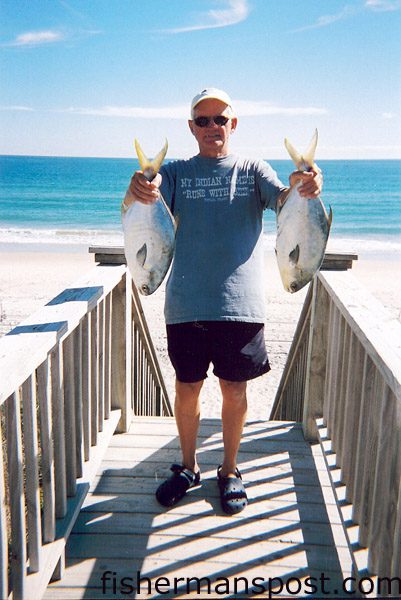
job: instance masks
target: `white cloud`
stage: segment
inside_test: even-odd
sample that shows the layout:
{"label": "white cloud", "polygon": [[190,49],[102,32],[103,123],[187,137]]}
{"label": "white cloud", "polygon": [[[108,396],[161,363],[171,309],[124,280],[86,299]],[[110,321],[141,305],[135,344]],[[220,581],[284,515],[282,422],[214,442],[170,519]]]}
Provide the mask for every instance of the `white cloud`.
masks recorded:
{"label": "white cloud", "polygon": [[11,46],[15,46],[19,47],[24,46],[35,46],[63,41],[65,36],[61,32],[52,30],[46,30],[44,31],[35,31],[23,33],[17,36],[14,41],[6,45]]}
{"label": "white cloud", "polygon": [[328,113],[327,109],[315,107],[289,107],[279,106],[262,101],[244,101],[238,100],[233,102],[236,112],[240,117],[251,116],[278,115],[288,116],[311,115],[322,115]]}
{"label": "white cloud", "polygon": [[3,111],[15,111],[32,112],[34,109],[30,107],[26,106],[18,105],[12,105],[8,106],[0,106],[0,110]]}
{"label": "white cloud", "polygon": [[330,15],[323,15],[319,17],[315,23],[309,25],[303,26],[292,31],[293,33],[298,32],[325,27],[330,25],[335,22],[343,20],[355,14],[357,10],[356,7],[346,5],[340,12]]}
{"label": "white cloud", "polygon": [[[90,107],[86,108],[72,107],[63,111],[72,114],[121,118],[160,119],[189,119],[189,106],[185,105],[177,105],[169,107],[109,106],[96,108]],[[316,107],[289,107],[279,106],[262,101],[245,101],[237,100],[233,102],[236,112],[239,117],[265,116],[276,115],[290,116],[323,115],[328,114],[327,109]]]}
{"label": "white cloud", "polygon": [[401,9],[401,4],[400,0],[366,0],[365,5],[366,8],[384,12],[391,11],[395,11]]}
{"label": "white cloud", "polygon": [[179,106],[167,107],[149,107],[115,106],[108,106],[96,108],[91,107],[87,108],[73,107],[60,112],[83,115],[108,117],[127,118],[156,119],[156,118],[165,119],[184,119],[189,117],[189,107],[186,105],[177,105]]}
{"label": "white cloud", "polygon": [[364,9],[369,10],[374,10],[378,12],[395,11],[401,9],[401,0],[365,0],[364,4],[359,6],[353,5],[346,5],[342,10],[337,13],[329,15],[323,15],[318,18],[315,23],[303,26],[292,31],[292,33],[305,31],[313,29],[316,29],[328,26],[336,22],[347,19],[364,11]]}
{"label": "white cloud", "polygon": [[395,113],[389,112],[383,112],[381,116],[382,116],[383,119],[387,120],[391,120],[395,118],[396,118],[397,115]]}
{"label": "white cloud", "polygon": [[178,33],[225,27],[234,25],[244,21],[247,17],[250,11],[247,0],[226,0],[227,8],[208,10],[200,19],[198,23],[193,25],[165,30],[165,32],[172,33]]}

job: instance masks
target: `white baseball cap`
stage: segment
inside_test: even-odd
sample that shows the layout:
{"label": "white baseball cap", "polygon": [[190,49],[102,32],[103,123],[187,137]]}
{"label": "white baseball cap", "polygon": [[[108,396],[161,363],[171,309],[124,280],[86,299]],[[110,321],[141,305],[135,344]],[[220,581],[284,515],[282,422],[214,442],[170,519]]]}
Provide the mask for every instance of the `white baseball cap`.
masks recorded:
{"label": "white baseball cap", "polygon": [[191,103],[191,119],[194,115],[194,110],[197,105],[202,101],[208,99],[213,99],[218,100],[224,103],[231,108],[231,116],[234,116],[234,111],[232,106],[232,102],[228,94],[224,91],[216,88],[210,87],[211,88],[206,88],[194,97]]}

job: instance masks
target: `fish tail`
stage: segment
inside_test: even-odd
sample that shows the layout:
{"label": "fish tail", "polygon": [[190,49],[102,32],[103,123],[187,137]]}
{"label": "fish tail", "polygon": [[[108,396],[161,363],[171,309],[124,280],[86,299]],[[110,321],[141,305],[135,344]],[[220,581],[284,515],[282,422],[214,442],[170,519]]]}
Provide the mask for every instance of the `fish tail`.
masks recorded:
{"label": "fish tail", "polygon": [[159,170],[167,152],[168,146],[167,138],[162,149],[156,156],[152,161],[147,158],[142,149],[137,139],[135,139],[135,147],[140,165],[141,169],[147,178],[150,180],[157,174]]}
{"label": "fish tail", "polygon": [[285,138],[284,142],[287,150],[291,158],[298,169],[298,170],[302,170],[303,164],[303,158],[301,154],[294,148],[287,138]]}
{"label": "fish tail", "polygon": [[315,129],[314,135],[313,135],[309,145],[303,157],[305,162],[311,169],[314,165],[314,160],[318,139],[318,131],[319,130]]}
{"label": "fish tail", "polygon": [[291,158],[298,169],[302,171],[311,169],[314,165],[314,158],[318,140],[318,133],[317,128],[305,153],[302,155],[298,152],[286,138],[284,142],[287,150]]}

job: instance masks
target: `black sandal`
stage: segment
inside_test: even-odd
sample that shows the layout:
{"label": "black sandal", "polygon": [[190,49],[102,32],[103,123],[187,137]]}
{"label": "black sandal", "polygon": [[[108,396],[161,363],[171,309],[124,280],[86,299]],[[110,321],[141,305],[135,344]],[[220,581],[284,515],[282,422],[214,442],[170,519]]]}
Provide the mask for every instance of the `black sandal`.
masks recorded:
{"label": "black sandal", "polygon": [[156,489],[156,497],[159,503],[166,507],[170,507],[173,506],[185,496],[187,490],[198,485],[200,481],[200,472],[195,473],[183,465],[173,464],[170,469],[174,473]]}
{"label": "black sandal", "polygon": [[235,471],[236,477],[223,477],[221,474],[222,465],[218,466],[217,475],[218,483],[220,494],[221,506],[224,512],[232,515],[240,512],[245,509],[248,503],[248,499],[242,480],[241,473],[237,467]]}

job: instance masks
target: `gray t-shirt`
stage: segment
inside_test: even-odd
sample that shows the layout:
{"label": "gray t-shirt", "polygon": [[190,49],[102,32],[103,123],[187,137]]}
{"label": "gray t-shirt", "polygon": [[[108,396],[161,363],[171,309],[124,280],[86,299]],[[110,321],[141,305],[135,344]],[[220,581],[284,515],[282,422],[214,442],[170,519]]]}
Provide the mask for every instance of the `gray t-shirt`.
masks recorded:
{"label": "gray t-shirt", "polygon": [[178,221],[175,254],[166,289],[165,316],[167,324],[206,320],[225,321],[264,322],[265,317],[263,255],[263,230],[262,215],[265,208],[276,209],[277,197],[285,188],[272,168],[263,161],[243,159],[233,155],[215,159],[196,156],[188,160],[179,160],[165,164],[160,171],[162,176],[161,193]]}

